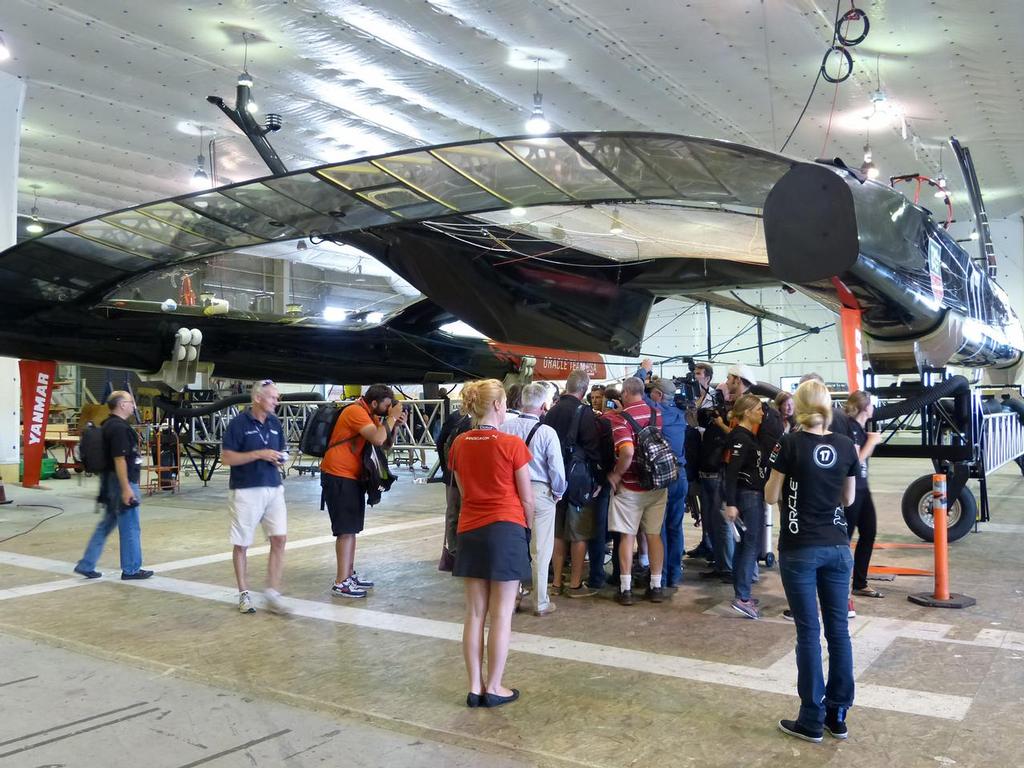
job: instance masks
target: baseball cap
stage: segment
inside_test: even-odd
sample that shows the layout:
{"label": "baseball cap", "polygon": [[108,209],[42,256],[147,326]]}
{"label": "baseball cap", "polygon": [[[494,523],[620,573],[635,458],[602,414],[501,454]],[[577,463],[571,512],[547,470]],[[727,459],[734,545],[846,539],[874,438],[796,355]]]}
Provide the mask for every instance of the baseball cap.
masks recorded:
{"label": "baseball cap", "polygon": [[757,377],[753,370],[750,366],[743,364],[738,364],[731,366],[728,370],[728,374],[739,378],[752,385],[757,383]]}
{"label": "baseball cap", "polygon": [[652,388],[658,389],[667,396],[673,396],[676,392],[676,387],[673,381],[668,378],[659,378],[651,383]]}

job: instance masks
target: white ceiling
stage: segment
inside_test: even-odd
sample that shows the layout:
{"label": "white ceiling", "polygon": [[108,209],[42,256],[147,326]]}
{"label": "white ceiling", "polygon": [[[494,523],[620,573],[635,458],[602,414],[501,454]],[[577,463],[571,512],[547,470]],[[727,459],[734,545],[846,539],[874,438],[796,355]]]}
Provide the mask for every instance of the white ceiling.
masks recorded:
{"label": "white ceiling", "polygon": [[[28,214],[37,184],[41,217],[65,222],[187,191],[199,149],[195,129],[199,124],[217,131],[220,181],[239,181],[268,173],[250,146],[204,97],[215,93],[231,103],[243,58],[242,31],[253,33],[248,66],[261,112],[279,112],[286,125],[270,139],[290,169],[424,144],[520,133],[533,101],[535,71],[510,65],[510,57],[545,59],[539,80],[546,114],[557,130],[634,129],[693,134],[778,150],[805,102],[831,34],[834,0],[371,0],[363,2],[336,0],[174,0],[2,0],[0,30],[13,54],[0,68],[27,81],[21,155],[19,213]],[[859,166],[878,62],[881,87],[907,117],[908,140],[897,124],[872,128],[871,143],[883,173],[939,173],[939,142],[952,134],[971,147],[992,219],[1024,210],[1024,108],[1017,66],[1024,57],[1024,12],[1019,0],[965,3],[958,0],[877,0],[857,3],[871,16],[871,34],[855,50],[855,76],[837,87],[821,82],[786,153],[796,157],[839,156]],[[942,159],[955,191],[963,188],[947,151]]]}

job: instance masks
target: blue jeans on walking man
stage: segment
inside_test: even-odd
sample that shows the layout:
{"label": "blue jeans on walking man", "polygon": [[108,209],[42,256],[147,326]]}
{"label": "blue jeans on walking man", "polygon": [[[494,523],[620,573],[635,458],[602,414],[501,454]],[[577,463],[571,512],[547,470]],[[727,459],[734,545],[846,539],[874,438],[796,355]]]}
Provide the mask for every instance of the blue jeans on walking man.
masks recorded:
{"label": "blue jeans on walking man", "polygon": [[682,578],[682,559],[684,548],[683,522],[685,517],[688,483],[684,471],[681,467],[679,478],[669,486],[665,518],[661,535],[664,550],[663,585],[670,587],[678,586]]}
{"label": "blue jeans on walking man", "polygon": [[720,474],[701,473],[700,479],[701,489],[701,515],[709,524],[712,536],[712,542],[714,553],[714,569],[720,573],[732,571],[735,542],[730,534],[728,523],[722,514],[722,478]]}
{"label": "blue jeans on walking man", "polygon": [[[105,510],[103,517],[97,525],[77,566],[79,571],[94,571],[101,555],[107,538],[114,528],[118,528],[120,548],[120,561],[122,573],[128,575],[136,574],[142,567],[141,536],[139,505],[124,509],[120,496],[120,488],[115,473],[109,472],[102,475],[100,494]],[[136,500],[140,499],[140,486],[132,482],[131,487]]]}
{"label": "blue jeans on walking man", "polygon": [[[826,707],[847,709],[853,704],[855,688],[852,649],[848,625],[848,603],[853,557],[848,545],[810,546],[780,551],[779,563],[781,578],[797,630],[796,655],[798,674],[798,692],[801,702],[797,723],[815,733],[822,733]],[[819,598],[829,658],[827,682],[823,673],[818,614]]]}

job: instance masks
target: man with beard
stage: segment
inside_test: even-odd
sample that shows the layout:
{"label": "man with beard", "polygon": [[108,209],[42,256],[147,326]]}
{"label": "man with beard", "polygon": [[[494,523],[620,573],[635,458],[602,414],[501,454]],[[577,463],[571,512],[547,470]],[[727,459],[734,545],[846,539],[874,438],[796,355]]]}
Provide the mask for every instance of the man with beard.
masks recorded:
{"label": "man with beard", "polygon": [[332,595],[349,598],[364,598],[375,583],[358,576],[354,569],[356,535],[364,529],[366,490],[362,480],[363,463],[362,455],[367,442],[375,446],[388,446],[392,440],[394,428],[405,420],[402,403],[395,400],[393,390],[385,384],[375,384],[370,386],[360,399],[342,411],[332,432],[328,449],[321,463],[321,481],[323,497],[330,516],[333,534],[336,538],[337,575],[331,591]]}

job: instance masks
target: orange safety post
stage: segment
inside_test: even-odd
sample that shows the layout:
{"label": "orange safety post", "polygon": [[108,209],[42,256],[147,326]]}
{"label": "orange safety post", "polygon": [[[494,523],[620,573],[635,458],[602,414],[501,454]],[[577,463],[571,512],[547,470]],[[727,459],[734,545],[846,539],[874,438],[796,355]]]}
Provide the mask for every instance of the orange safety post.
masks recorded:
{"label": "orange safety post", "polygon": [[939,600],[949,600],[948,573],[948,542],[947,519],[947,491],[945,474],[933,474],[933,492],[934,556],[934,599]]}
{"label": "orange safety post", "polygon": [[934,591],[930,594],[926,593],[910,594],[907,599],[917,604],[932,607],[964,608],[976,604],[975,598],[949,592],[948,563],[947,496],[947,479],[945,473],[934,473],[933,478],[933,494],[932,505],[934,536]]}

